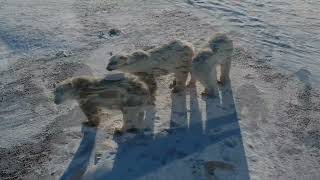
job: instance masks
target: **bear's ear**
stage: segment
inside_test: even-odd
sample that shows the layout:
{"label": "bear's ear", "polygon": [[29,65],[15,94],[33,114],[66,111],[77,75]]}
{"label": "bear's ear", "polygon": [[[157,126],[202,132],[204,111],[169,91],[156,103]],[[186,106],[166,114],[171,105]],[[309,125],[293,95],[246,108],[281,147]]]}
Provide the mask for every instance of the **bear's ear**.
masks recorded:
{"label": "bear's ear", "polygon": [[148,55],[147,52],[140,50],[141,51],[137,51],[132,54],[133,59],[138,60],[144,60],[148,59]]}
{"label": "bear's ear", "polygon": [[68,85],[69,87],[74,88],[74,83],[73,82],[69,82]]}

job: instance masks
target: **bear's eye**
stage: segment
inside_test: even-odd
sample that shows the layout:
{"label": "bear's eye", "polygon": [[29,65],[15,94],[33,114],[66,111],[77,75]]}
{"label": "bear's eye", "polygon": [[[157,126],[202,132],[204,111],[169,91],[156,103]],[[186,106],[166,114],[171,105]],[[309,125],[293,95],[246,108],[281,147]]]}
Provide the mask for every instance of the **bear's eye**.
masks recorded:
{"label": "bear's eye", "polygon": [[217,52],[219,49],[219,44],[217,43],[213,44],[212,44],[211,48],[213,52]]}
{"label": "bear's eye", "polygon": [[72,83],[68,83],[63,87],[65,88],[69,89],[67,88],[72,88]]}
{"label": "bear's eye", "polygon": [[128,59],[124,56],[120,56],[119,59],[121,60],[125,60]]}

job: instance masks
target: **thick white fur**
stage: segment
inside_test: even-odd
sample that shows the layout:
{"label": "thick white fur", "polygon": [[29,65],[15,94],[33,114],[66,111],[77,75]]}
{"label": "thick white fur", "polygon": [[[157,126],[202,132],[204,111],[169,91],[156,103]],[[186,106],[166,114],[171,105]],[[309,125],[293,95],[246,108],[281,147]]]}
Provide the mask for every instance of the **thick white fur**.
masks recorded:
{"label": "thick white fur", "polygon": [[156,89],[156,84],[154,78],[157,76],[165,75],[171,73],[175,73],[175,79],[173,85],[174,91],[179,91],[184,89],[186,85],[186,81],[188,76],[188,73],[191,72],[191,68],[192,60],[194,56],[194,49],[192,44],[182,41],[178,40],[174,40],[174,41],[156,48],[147,51],[139,50],[129,54],[121,54],[111,57],[110,61],[106,69],[110,71],[117,70],[138,75],[141,79],[147,83],[153,94]]}

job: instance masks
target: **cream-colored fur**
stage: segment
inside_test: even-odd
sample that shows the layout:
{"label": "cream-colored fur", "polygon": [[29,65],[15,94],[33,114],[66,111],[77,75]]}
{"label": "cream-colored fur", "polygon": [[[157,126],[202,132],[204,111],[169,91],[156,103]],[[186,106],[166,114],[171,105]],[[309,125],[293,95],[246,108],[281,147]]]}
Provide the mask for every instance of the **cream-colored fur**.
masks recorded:
{"label": "cream-colored fur", "polygon": [[[223,84],[230,79],[231,58],[233,50],[233,42],[224,34],[218,34],[210,39],[207,46],[201,50],[199,52],[194,59],[192,65],[192,72],[195,78],[201,82],[204,86],[206,90],[202,93],[209,96],[218,96],[217,71],[217,65],[220,65],[221,71],[220,82]],[[195,82],[195,79],[191,79],[192,83]]]}
{"label": "cream-colored fur", "polygon": [[144,117],[145,106],[152,103],[152,99],[149,90],[145,84],[133,76],[125,75],[121,75],[120,78],[114,79],[108,77],[104,78],[98,78],[90,76],[75,77],[67,79],[58,84],[54,91],[55,103],[59,104],[68,99],[73,99],[79,102],[80,107],[88,119],[89,124],[96,126],[100,123],[101,112],[101,108],[116,109],[123,111],[123,126],[119,131],[126,131],[129,129],[141,129],[145,128]]}
{"label": "cream-colored fur", "polygon": [[153,95],[156,90],[155,77],[171,73],[175,73],[175,79],[173,85],[173,91],[179,91],[184,89],[186,85],[186,81],[188,76],[188,73],[191,72],[191,68],[192,60],[194,56],[194,48],[191,44],[180,40],[176,40],[161,46],[157,48],[151,49],[147,51],[139,50],[129,54],[121,54],[111,57],[110,61],[107,67],[108,71],[117,70],[121,71],[134,74],[138,76],[147,83],[151,90]]}

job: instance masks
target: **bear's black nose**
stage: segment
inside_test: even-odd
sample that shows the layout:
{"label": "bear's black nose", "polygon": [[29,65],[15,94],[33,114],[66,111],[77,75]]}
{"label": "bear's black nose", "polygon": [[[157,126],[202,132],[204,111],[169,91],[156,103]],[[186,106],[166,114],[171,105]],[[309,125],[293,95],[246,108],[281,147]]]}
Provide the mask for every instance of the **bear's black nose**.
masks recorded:
{"label": "bear's black nose", "polygon": [[115,70],[109,66],[108,65],[106,69],[109,71]]}

